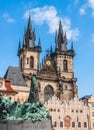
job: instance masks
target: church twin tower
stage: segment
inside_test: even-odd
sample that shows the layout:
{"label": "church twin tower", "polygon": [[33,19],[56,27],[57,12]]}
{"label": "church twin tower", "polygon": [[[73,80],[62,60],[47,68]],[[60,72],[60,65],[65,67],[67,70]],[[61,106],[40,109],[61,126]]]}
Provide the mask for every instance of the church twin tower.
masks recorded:
{"label": "church twin tower", "polygon": [[49,49],[46,55],[42,61],[42,63],[40,63],[41,44],[40,39],[39,37],[38,45],[36,47],[35,42],[36,37],[35,32],[36,31],[32,29],[31,17],[29,15],[28,26],[24,31],[23,45],[21,49],[20,43],[19,41],[19,46],[18,53],[20,64],[20,68],[25,81],[27,85],[27,87],[30,87],[31,77],[34,73],[36,75],[39,86],[39,97],[42,102],[44,102],[46,101],[54,95],[55,95],[59,98],[64,102],[68,101],[78,95],[78,92],[76,84],[77,79],[75,78],[74,78],[73,59],[75,54],[74,52],[73,43],[70,50],[67,49],[67,40],[66,35],[63,31],[61,20],[59,23],[59,28],[57,33],[56,31],[55,39],[56,47],[55,45],[55,50],[53,53],[52,48],[52,47]]}

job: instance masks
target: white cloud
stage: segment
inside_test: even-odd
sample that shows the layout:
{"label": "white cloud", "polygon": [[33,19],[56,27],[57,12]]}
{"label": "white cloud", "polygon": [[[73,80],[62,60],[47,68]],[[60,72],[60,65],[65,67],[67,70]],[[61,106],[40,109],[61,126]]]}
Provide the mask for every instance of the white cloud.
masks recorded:
{"label": "white cloud", "polygon": [[7,21],[9,23],[14,23],[15,21],[16,20],[12,18],[8,18]]}
{"label": "white cloud", "polygon": [[89,7],[93,9],[94,9],[94,0],[88,0]]}
{"label": "white cloud", "polygon": [[79,12],[81,16],[82,15],[85,15],[86,13],[85,9],[84,8],[80,8]]}
{"label": "white cloud", "polygon": [[3,18],[8,18],[9,16],[9,15],[6,11],[3,15]]}
{"label": "white cloud", "polygon": [[[58,13],[55,7],[53,6],[45,6],[41,8],[36,8],[29,10],[27,10],[24,14],[24,18],[28,18],[29,17],[29,13],[30,13],[33,20],[37,25],[41,25],[45,22],[48,26],[49,28],[49,33],[55,33],[58,28],[59,22],[60,18],[62,22],[63,23],[63,27],[67,34],[67,38],[70,39],[77,40],[79,34],[78,33],[79,32],[77,28],[76,29],[72,29],[71,26],[71,20],[69,18],[65,17],[61,18],[58,16]],[[76,34],[75,37],[73,35],[75,31],[75,34],[77,31],[77,36]]]}
{"label": "white cloud", "polygon": [[80,0],[74,0],[74,4],[77,5],[79,1]]}
{"label": "white cloud", "polygon": [[92,12],[91,11],[91,16],[94,17],[94,0],[87,0],[82,6],[79,11],[81,15],[84,15],[85,14],[87,9],[90,8]]}
{"label": "white cloud", "polygon": [[15,21],[15,19],[11,18],[9,15],[9,13],[5,12],[2,17],[6,20],[6,22],[10,23],[14,23]]}
{"label": "white cloud", "polygon": [[92,34],[91,39],[91,40],[94,44],[94,34]]}

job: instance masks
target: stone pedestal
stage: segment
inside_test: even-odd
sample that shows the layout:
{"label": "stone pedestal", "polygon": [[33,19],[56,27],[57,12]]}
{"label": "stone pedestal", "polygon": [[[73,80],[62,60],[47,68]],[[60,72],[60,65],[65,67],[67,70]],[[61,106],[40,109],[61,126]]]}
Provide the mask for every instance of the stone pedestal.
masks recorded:
{"label": "stone pedestal", "polygon": [[1,121],[0,122],[0,130],[52,130],[52,126],[51,121],[49,118],[48,120],[38,121],[34,123],[30,120],[24,120],[26,121],[21,120],[23,121],[16,120],[6,121],[7,120]]}

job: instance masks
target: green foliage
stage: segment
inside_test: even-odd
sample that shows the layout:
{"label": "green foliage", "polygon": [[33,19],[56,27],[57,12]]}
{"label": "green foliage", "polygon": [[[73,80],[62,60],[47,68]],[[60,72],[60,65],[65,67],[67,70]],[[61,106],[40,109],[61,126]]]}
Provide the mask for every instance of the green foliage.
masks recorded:
{"label": "green foliage", "polygon": [[11,102],[10,98],[8,99],[7,100],[4,96],[0,96],[0,119],[6,119],[9,115],[10,111],[10,107],[12,103]]}

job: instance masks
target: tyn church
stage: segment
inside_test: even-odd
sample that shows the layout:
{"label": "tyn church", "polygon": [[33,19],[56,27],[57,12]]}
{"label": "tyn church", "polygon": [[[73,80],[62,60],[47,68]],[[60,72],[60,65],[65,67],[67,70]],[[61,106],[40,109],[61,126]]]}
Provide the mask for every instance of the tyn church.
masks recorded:
{"label": "tyn church", "polygon": [[75,54],[74,50],[73,43],[71,45],[71,49],[67,49],[67,40],[66,33],[64,33],[61,21],[59,22],[59,26],[58,30],[55,35],[55,51],[53,51],[52,46],[48,51],[48,52],[42,61],[42,63],[40,62],[41,44],[40,37],[39,39],[37,47],[35,44],[36,37],[35,30],[32,29],[32,26],[31,17],[29,16],[27,29],[26,27],[24,30],[24,33],[23,44],[21,48],[21,43],[19,42],[18,54],[19,58],[19,67],[11,67],[10,65],[4,77],[6,79],[10,80],[11,82],[12,87],[19,93],[16,95],[14,100],[18,100],[22,102],[21,100],[25,101],[27,98],[28,97],[31,79],[32,74],[36,75],[39,86],[39,97],[42,102],[48,101],[51,97],[55,95],[57,97],[63,102],[67,102],[72,99],[76,96],[77,98],[78,94],[78,91],[76,83],[77,79],[77,78],[74,77],[74,70],[73,61]]}

